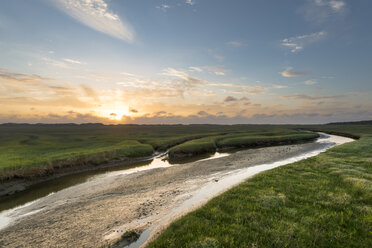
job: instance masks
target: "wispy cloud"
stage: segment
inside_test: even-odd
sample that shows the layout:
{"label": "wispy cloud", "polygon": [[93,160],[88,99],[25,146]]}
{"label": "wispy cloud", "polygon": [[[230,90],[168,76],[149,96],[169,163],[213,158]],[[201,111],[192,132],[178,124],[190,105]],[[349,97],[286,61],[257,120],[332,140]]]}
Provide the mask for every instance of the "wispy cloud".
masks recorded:
{"label": "wispy cloud", "polygon": [[85,25],[93,29],[111,36],[131,43],[134,39],[134,32],[131,26],[123,21],[121,19],[118,15],[109,10],[108,5],[104,0],[55,0],[56,6],[64,12],[73,18]]}
{"label": "wispy cloud", "polygon": [[297,72],[293,71],[293,68],[291,67],[287,67],[284,71],[280,73],[283,77],[291,78],[294,77],[300,77],[305,75],[308,73],[302,72]]}
{"label": "wispy cloud", "polygon": [[314,85],[320,83],[314,80],[306,80],[304,83],[304,84],[309,85]]}
{"label": "wispy cloud", "polygon": [[317,32],[309,34],[302,35],[294,37],[286,38],[281,41],[281,45],[287,48],[289,48],[292,53],[295,53],[300,51],[304,49],[305,46],[309,44],[320,40],[326,36],[326,32],[324,31],[320,31],[322,32]]}
{"label": "wispy cloud", "polygon": [[190,72],[191,71],[198,72],[203,72],[203,69],[199,67],[189,67]]}
{"label": "wispy cloud", "polygon": [[338,12],[343,11],[346,5],[344,1],[338,0],[314,0],[315,4],[318,6],[324,6],[328,7],[335,12]]}
{"label": "wispy cloud", "polygon": [[230,71],[226,69],[222,66],[206,66],[205,69],[215,74],[216,75],[221,76],[223,76],[228,72]]}
{"label": "wispy cloud", "polygon": [[17,82],[36,82],[49,81],[53,81],[55,80],[51,78],[47,78],[34,74],[15,73],[3,68],[0,68],[0,80],[14,81]]}
{"label": "wispy cloud", "polygon": [[185,71],[177,70],[173,68],[166,68],[162,73],[162,75],[164,75],[180,79],[182,80],[177,82],[179,83],[183,83],[181,85],[185,87],[192,87],[196,86],[205,85],[206,83],[207,82],[203,80],[192,76],[186,72]]}
{"label": "wispy cloud", "polygon": [[195,0],[186,0],[186,2],[184,2],[188,5],[192,5],[191,6],[195,4]]}
{"label": "wispy cloud", "polygon": [[322,96],[314,96],[303,94],[298,94],[294,95],[282,96],[281,98],[285,99],[294,100],[300,100],[311,101],[320,100],[335,99],[345,97],[345,95],[340,95]]}
{"label": "wispy cloud", "polygon": [[227,45],[235,47],[240,47],[244,45],[245,44],[241,41],[233,40],[234,41],[230,41],[226,43]]}
{"label": "wispy cloud", "polygon": [[156,8],[161,10],[165,12],[172,7],[169,6],[171,5],[164,4],[162,4],[156,7]]}
{"label": "wispy cloud", "polygon": [[229,92],[234,94],[247,95],[257,95],[265,93],[269,88],[270,87],[266,87],[257,85],[252,86],[250,85],[234,85],[234,84],[229,86],[232,88]]}
{"label": "wispy cloud", "polygon": [[272,88],[277,89],[281,89],[288,88],[288,86],[282,85],[273,85]]}
{"label": "wispy cloud", "polygon": [[345,1],[341,0],[309,0],[305,2],[305,3],[299,10],[299,12],[303,15],[306,20],[317,24],[321,24],[328,20],[330,18],[338,17],[339,16],[345,13],[347,13],[347,6]]}
{"label": "wispy cloud", "polygon": [[62,60],[65,60],[63,61],[73,64],[77,64],[82,65],[80,64],[85,64],[87,63],[76,60],[66,58]]}
{"label": "wispy cloud", "polygon": [[249,99],[247,97],[243,97],[239,98],[232,96],[227,96],[223,101],[223,103],[232,103],[237,102],[244,103],[244,105],[249,105],[250,103]]}
{"label": "wispy cloud", "polygon": [[22,73],[11,72],[5,69],[0,69],[0,104],[13,106],[28,106],[61,107],[72,106],[78,108],[92,107],[94,104],[84,101],[81,92],[84,91],[92,97],[94,92],[94,91],[87,87],[79,88],[74,88],[64,84],[63,85],[55,83],[56,79],[48,78],[39,75]]}

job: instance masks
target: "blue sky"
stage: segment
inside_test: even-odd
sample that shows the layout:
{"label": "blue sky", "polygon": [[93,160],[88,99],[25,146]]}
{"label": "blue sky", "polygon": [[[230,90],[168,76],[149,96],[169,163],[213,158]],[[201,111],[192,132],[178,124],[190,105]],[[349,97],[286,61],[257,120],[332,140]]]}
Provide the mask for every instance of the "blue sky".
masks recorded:
{"label": "blue sky", "polygon": [[0,122],[39,122],[54,123],[59,122],[155,123],[319,123],[367,119],[372,118],[372,47],[371,16],[372,2],[367,0],[350,1],[344,0],[270,0],[235,1],[219,0],[142,0],[130,1],[108,0],[7,0],[0,2]]}

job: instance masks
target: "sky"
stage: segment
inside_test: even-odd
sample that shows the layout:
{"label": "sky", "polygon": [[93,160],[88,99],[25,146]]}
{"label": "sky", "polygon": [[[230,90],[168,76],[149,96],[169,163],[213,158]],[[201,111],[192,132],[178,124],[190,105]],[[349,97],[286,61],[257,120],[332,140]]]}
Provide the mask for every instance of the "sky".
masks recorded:
{"label": "sky", "polygon": [[292,124],[323,123],[372,119],[372,0],[162,0],[4,0],[0,2],[0,123],[77,123],[98,122],[108,124],[200,124],[204,123],[219,124]]}

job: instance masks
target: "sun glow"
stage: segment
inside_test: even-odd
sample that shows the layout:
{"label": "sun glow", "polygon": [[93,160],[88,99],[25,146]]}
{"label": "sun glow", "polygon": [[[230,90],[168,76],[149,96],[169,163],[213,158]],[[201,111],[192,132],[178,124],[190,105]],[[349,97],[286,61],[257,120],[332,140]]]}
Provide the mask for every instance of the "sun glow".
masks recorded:
{"label": "sun glow", "polygon": [[101,117],[107,118],[107,119],[115,121],[119,121],[123,119],[124,116],[128,116],[130,115],[130,111],[129,111],[127,106],[120,106],[122,107],[107,108],[101,109],[97,111]]}

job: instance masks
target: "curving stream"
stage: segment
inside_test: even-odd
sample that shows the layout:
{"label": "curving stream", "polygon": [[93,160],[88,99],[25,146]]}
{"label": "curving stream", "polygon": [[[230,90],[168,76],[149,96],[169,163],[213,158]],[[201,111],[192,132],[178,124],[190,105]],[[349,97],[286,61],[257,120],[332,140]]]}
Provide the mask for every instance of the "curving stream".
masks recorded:
{"label": "curving stream", "polygon": [[201,206],[214,197],[243,182],[247,179],[259,173],[276,168],[277,167],[292,163],[315,156],[335,146],[354,141],[354,139],[334,135],[330,135],[323,133],[319,133],[321,136],[316,141],[320,146],[316,149],[302,154],[267,164],[262,164],[229,172],[217,182],[209,183],[195,192],[193,196],[176,209],[175,209],[165,218],[158,223],[146,229],[141,235],[137,241],[125,247],[128,248],[136,248],[140,247],[148,242],[150,237],[156,233],[161,228],[168,224],[173,220],[180,216],[185,214]]}
{"label": "curving stream", "polygon": [[[321,137],[314,142],[309,144],[287,146],[292,148],[303,147],[295,152],[285,154],[279,153],[270,160],[254,160],[256,151],[225,152],[197,158],[182,165],[175,165],[163,160],[165,154],[160,154],[151,161],[139,163],[128,169],[128,165],[101,170],[81,173],[64,177],[48,182],[43,183],[11,197],[0,203],[0,232],[7,231],[7,238],[13,242],[12,229],[20,230],[20,234],[13,234],[23,242],[28,242],[29,234],[28,227],[34,223],[40,224],[41,218],[50,218],[44,223],[50,223],[50,219],[55,221],[57,216],[61,216],[65,219],[71,217],[69,211],[83,211],[78,215],[83,219],[80,221],[86,220],[85,215],[96,217],[102,209],[93,208],[94,212],[90,215],[83,207],[98,204],[103,207],[107,205],[114,210],[117,196],[131,199],[127,207],[130,214],[137,209],[143,209],[145,199],[161,199],[162,203],[144,215],[134,216],[126,223],[110,228],[100,240],[112,240],[118,238],[124,231],[143,226],[143,231],[139,239],[127,247],[141,247],[162,228],[178,217],[201,206],[209,200],[258,173],[314,156],[334,146],[353,141],[353,139],[320,133]],[[284,147],[280,148],[267,148],[257,149],[263,154],[267,151],[283,151],[288,148]],[[177,193],[173,196],[163,197],[164,192],[174,191],[178,188],[181,193]],[[45,236],[46,241],[60,233],[56,228],[56,234],[51,233],[49,238]],[[118,218],[126,217],[125,213],[115,211],[111,213],[120,214]],[[98,225],[97,230],[103,226],[98,223],[92,223],[88,221],[89,225]],[[225,167],[226,165],[234,162],[240,166]],[[123,205],[118,204],[117,209],[124,212]],[[112,219],[106,219],[101,223],[112,223]],[[52,227],[48,224],[44,224],[43,228],[48,229]],[[133,190],[133,183],[138,191],[126,192]],[[201,165],[209,170],[201,170]],[[215,167],[221,166],[218,171]],[[184,173],[190,173],[189,177]],[[23,230],[25,237],[21,235]]]}
{"label": "curving stream", "polygon": [[184,159],[175,163],[170,163],[166,158],[166,153],[160,153],[146,160],[134,163],[129,165],[125,163],[121,165],[113,167],[103,168],[96,170],[82,172],[64,176],[54,179],[36,184],[23,191],[7,197],[0,201],[0,230],[4,228],[13,221],[15,220],[41,211],[42,209],[32,211],[19,215],[15,215],[15,213],[35,203],[44,198],[52,195],[65,189],[81,184],[89,182],[98,182],[105,178],[112,177],[119,175],[127,175],[143,171],[161,168],[165,168],[183,163],[187,163],[214,159],[224,157],[238,150],[232,150],[225,152],[216,152],[213,154],[202,155]]}

